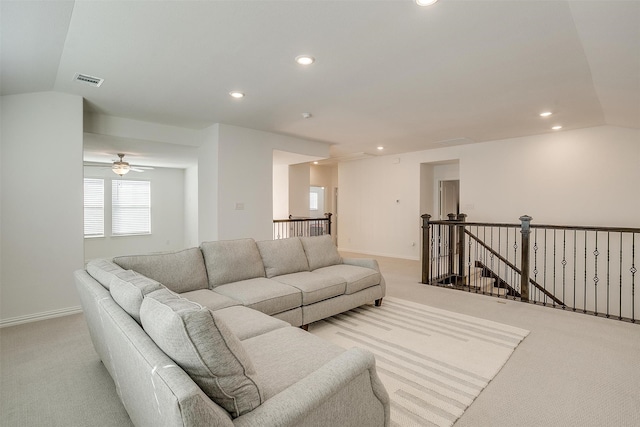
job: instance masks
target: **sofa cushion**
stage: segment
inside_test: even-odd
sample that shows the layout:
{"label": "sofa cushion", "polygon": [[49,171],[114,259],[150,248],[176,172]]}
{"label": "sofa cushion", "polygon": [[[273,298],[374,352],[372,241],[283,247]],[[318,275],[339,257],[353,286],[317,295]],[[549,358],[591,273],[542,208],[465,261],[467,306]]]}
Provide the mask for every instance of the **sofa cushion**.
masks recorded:
{"label": "sofa cushion", "polygon": [[216,316],[224,322],[229,328],[241,341],[269,332],[273,330],[292,326],[283,320],[280,320],[256,310],[242,306],[234,306],[215,311]]}
{"label": "sofa cushion", "polygon": [[188,374],[212,400],[225,409],[235,418],[256,408],[263,402],[261,390],[256,380],[254,367],[238,338],[231,332],[225,323],[210,310],[176,295],[167,290],[161,290],[148,294],[143,301],[141,312],[142,325],[154,342]]}
{"label": "sofa cushion", "polygon": [[201,247],[205,262],[208,278],[209,287],[213,289],[218,286],[233,282],[261,277],[265,277],[265,271],[261,256],[255,241],[252,239],[241,239],[237,240],[215,241],[202,243]]}
{"label": "sofa cushion", "polygon": [[333,276],[329,274],[318,274],[314,272],[300,272],[274,277],[271,279],[291,286],[300,290],[302,294],[302,304],[307,305],[333,297],[343,295],[346,289],[346,280],[338,276]]}
{"label": "sofa cushion", "polygon": [[298,328],[290,327],[275,330],[243,341],[243,345],[254,363],[263,387],[263,395],[265,399],[269,399],[310,374],[335,357],[346,351],[342,348],[312,334],[306,332]]}
{"label": "sofa cushion", "polygon": [[235,306],[242,306],[242,302],[226,296],[208,289],[203,289],[181,293],[180,296],[203,306],[213,311],[219,310],[225,308]]}
{"label": "sofa cushion", "polygon": [[261,255],[265,269],[267,278],[309,270],[308,262],[301,242],[299,238],[295,237],[294,238],[280,239],[256,242]]}
{"label": "sofa cushion", "polygon": [[208,286],[207,275],[202,254],[199,248],[192,248],[175,252],[149,255],[127,256],[123,256],[114,258],[114,262],[124,268],[135,271],[161,283],[174,292],[180,293],[200,289],[206,289]]}
{"label": "sofa cushion", "polygon": [[302,306],[302,301],[301,292],[296,288],[270,279],[262,278],[256,278],[230,283],[225,285],[217,286],[214,291],[222,294],[242,302],[244,306],[249,307],[269,315],[275,314]]}
{"label": "sofa cushion", "polygon": [[110,292],[114,300],[132,317],[140,324],[140,308],[145,295],[165,287],[161,284],[154,280],[130,270],[127,270],[126,273],[112,279],[110,285]]}
{"label": "sofa cushion", "polygon": [[88,262],[86,269],[88,273],[104,287],[109,290],[110,284],[113,279],[122,275],[128,275],[127,271],[118,265],[107,259],[95,259]]}
{"label": "sofa cushion", "polygon": [[308,260],[309,270],[313,271],[319,268],[342,263],[342,259],[338,252],[336,247],[330,235],[322,235],[324,236],[304,237],[299,237],[304,248],[305,253]]}
{"label": "sofa cushion", "polygon": [[381,280],[381,276],[379,272],[369,268],[351,265],[341,264],[316,269],[314,273],[331,275],[332,276],[338,276],[343,278],[347,281],[345,294],[352,294],[369,287],[379,284]]}

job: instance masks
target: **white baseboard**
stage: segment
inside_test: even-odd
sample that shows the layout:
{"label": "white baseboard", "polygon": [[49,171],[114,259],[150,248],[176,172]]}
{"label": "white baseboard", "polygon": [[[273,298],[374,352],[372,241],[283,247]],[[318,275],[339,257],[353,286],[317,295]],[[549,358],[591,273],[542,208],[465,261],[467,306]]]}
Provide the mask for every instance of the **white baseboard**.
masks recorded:
{"label": "white baseboard", "polygon": [[357,253],[360,254],[373,256],[377,256],[391,258],[411,260],[415,261],[419,261],[421,257],[417,256],[413,257],[414,256],[401,256],[397,254],[393,254],[374,252],[365,251],[340,247],[338,247],[338,251],[343,252]]}
{"label": "white baseboard", "polygon": [[48,319],[74,314],[81,313],[82,311],[82,307],[78,306],[76,307],[72,307],[44,312],[21,316],[5,319],[0,320],[0,328],[1,328]]}

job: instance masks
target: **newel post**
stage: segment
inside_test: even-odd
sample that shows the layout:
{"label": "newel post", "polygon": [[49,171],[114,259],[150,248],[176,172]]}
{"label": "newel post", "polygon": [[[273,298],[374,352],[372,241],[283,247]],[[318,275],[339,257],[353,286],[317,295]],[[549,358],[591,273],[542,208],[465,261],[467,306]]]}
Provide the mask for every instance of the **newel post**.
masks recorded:
{"label": "newel post", "polygon": [[333,214],[331,213],[325,213],[325,215],[327,219],[327,225],[328,223],[327,230],[327,234],[331,235],[331,218]]}
{"label": "newel post", "polygon": [[421,283],[425,284],[429,283],[430,254],[430,241],[429,220],[431,215],[427,214],[423,214],[421,217],[423,222],[422,225],[422,279]]}
{"label": "newel post", "polygon": [[522,244],[521,257],[521,289],[520,293],[522,302],[529,302],[529,288],[530,252],[530,223],[533,218],[527,215],[524,215],[519,218],[521,221]]}
{"label": "newel post", "polygon": [[[464,264],[465,256],[465,225],[461,223],[458,227],[458,240],[457,244],[458,254],[458,274],[463,281],[464,282],[465,270]],[[467,215],[463,213],[457,214],[457,221],[461,222],[465,222]]]}

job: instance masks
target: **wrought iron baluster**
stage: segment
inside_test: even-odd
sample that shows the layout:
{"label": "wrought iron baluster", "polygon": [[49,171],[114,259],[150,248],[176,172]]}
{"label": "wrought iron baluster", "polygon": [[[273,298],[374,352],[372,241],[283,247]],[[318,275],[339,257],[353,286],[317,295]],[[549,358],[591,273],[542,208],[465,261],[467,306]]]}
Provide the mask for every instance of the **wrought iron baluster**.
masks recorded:
{"label": "wrought iron baluster", "polygon": [[566,296],[565,292],[566,280],[566,267],[567,263],[566,258],[566,230],[563,230],[563,256],[562,263],[561,261],[563,271],[562,274],[562,296],[563,294],[562,301],[563,301],[562,308],[563,310],[566,309]]}
{"label": "wrought iron baluster", "polygon": [[[546,290],[547,277],[548,273],[547,268],[547,231],[548,231],[545,227],[544,232],[544,239],[543,262],[543,289]],[[546,306],[547,298],[546,292],[543,297],[543,306]]]}
{"label": "wrought iron baluster", "polygon": [[610,316],[610,232],[607,232],[607,280],[606,303],[606,317],[609,318]]}
{"label": "wrought iron baluster", "polygon": [[619,264],[619,275],[620,273],[619,282],[619,315],[618,320],[622,320],[622,306],[623,284],[623,234],[621,231],[620,236],[620,241]]}
{"label": "wrought iron baluster", "polygon": [[[534,233],[533,250],[533,279],[536,283],[538,280],[538,230],[536,227],[536,232]],[[535,288],[536,292],[536,295],[533,301],[536,304],[540,298],[540,290],[537,288]]]}
{"label": "wrought iron baluster", "polygon": [[635,264],[635,233],[632,233],[632,253],[631,257],[632,261],[632,266],[629,271],[632,273],[631,288],[631,323],[635,323],[636,319],[635,318],[635,275],[637,271]]}
{"label": "wrought iron baluster", "polygon": [[576,312],[576,297],[577,275],[577,232],[578,231],[574,230],[574,251],[573,249],[574,256],[573,265],[574,263],[573,280],[573,299],[572,310]]}
{"label": "wrought iron baluster", "polygon": [[584,256],[584,284],[583,305],[583,313],[586,313],[587,301],[587,245],[588,237],[587,232],[585,229]]}
{"label": "wrought iron baluster", "polygon": [[[556,230],[553,230],[553,294],[555,297],[556,293],[556,238],[557,234]],[[555,300],[554,299],[552,305],[554,308],[556,307]]]}
{"label": "wrought iron baluster", "polygon": [[598,273],[598,258],[599,254],[598,247],[598,233],[596,230],[595,235],[595,249],[593,253],[594,255],[594,280],[593,278],[594,284],[594,315],[598,316],[598,288],[597,288],[599,280]]}

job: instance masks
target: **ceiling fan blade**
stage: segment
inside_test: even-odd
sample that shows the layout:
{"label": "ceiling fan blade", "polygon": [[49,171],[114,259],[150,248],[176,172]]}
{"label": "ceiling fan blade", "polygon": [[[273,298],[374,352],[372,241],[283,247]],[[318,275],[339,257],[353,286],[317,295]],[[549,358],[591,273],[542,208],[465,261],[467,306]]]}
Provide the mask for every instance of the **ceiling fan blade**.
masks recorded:
{"label": "ceiling fan blade", "polygon": [[154,170],[154,167],[137,166],[133,166],[132,164],[131,168],[132,167],[143,170]]}
{"label": "ceiling fan blade", "polygon": [[144,170],[140,168],[136,167],[130,167],[129,171],[140,172],[144,172]]}

